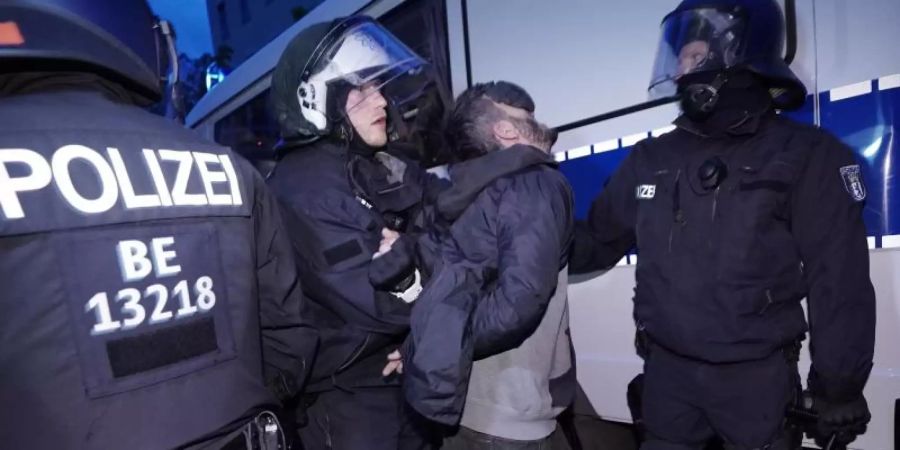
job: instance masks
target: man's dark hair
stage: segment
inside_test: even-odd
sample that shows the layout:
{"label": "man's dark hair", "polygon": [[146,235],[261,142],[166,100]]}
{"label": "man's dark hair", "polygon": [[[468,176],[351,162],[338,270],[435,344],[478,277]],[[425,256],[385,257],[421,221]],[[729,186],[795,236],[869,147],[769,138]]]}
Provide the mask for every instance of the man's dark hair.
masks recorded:
{"label": "man's dark hair", "polygon": [[535,108],[533,99],[522,87],[506,81],[479,83],[469,88],[458,97],[445,128],[447,142],[457,161],[463,161],[481,156],[496,149],[498,144],[493,135],[493,125],[498,121],[509,117],[495,103],[500,103],[533,113]]}

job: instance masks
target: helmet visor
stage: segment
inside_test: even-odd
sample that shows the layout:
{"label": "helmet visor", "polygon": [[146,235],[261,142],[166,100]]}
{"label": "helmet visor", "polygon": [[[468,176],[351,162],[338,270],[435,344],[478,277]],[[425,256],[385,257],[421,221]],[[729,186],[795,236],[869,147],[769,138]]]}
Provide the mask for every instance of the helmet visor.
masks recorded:
{"label": "helmet visor", "polygon": [[[357,88],[366,87],[365,92],[379,91],[388,83],[402,77],[418,75],[426,65],[425,61],[411,50],[388,31],[375,22],[367,21],[356,24],[345,30],[339,38],[335,39],[309,71],[313,78],[317,78],[329,84],[338,83]],[[358,104],[348,105],[348,110],[354,107]]]}
{"label": "helmet visor", "polygon": [[677,88],[677,80],[682,76],[693,73],[719,71],[730,68],[743,62],[745,50],[744,33],[746,29],[746,21],[744,17],[732,11],[727,11],[714,8],[701,8],[676,12],[666,17],[662,24],[661,38],[649,87],[650,98],[654,99],[676,94]]}

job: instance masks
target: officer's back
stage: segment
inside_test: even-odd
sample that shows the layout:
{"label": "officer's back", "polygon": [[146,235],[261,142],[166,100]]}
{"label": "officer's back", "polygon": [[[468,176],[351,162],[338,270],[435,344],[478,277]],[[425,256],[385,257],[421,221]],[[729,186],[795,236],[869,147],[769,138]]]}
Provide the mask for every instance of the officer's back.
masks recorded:
{"label": "officer's back", "polygon": [[[299,292],[289,247],[277,231],[281,220],[257,173],[229,150],[203,140],[182,127],[137,106],[155,95],[149,84],[127,83],[127,67],[107,79],[73,65],[69,71],[0,73],[0,286],[0,446],[7,448],[171,448],[198,443],[239,428],[256,413],[277,403],[263,380],[263,354],[268,347],[286,350],[265,362],[284,370],[285,379],[298,375],[303,362],[287,348],[303,339],[299,331]],[[26,46],[35,27],[72,26],[57,15],[13,8],[0,8],[0,17],[11,17]],[[123,13],[125,21],[150,10],[126,5],[137,13]],[[285,344],[261,346],[260,329],[269,330],[262,341]],[[283,372],[266,370],[267,378]]]}

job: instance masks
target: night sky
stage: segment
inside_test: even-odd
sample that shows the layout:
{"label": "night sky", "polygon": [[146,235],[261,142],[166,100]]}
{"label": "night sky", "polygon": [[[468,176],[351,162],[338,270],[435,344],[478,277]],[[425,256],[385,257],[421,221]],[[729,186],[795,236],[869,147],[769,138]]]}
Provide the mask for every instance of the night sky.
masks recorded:
{"label": "night sky", "polygon": [[212,53],[212,42],[205,0],[148,0],[151,7],[158,16],[170,21],[176,30],[178,51],[194,58],[198,57],[204,53]]}

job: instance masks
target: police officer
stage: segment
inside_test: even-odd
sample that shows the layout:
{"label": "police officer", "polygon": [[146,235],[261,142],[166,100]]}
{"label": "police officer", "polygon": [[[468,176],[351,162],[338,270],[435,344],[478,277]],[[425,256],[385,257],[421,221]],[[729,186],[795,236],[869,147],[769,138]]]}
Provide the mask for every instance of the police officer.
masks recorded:
{"label": "police officer", "polygon": [[369,17],[356,16],[314,25],[301,32],[288,44],[272,76],[272,100],[284,142],[277,150],[283,156],[268,181],[281,202],[298,257],[305,296],[322,340],[306,396],[300,405],[301,437],[307,449],[379,449],[420,448],[424,443],[420,428],[413,424],[403,404],[396,374],[381,374],[390,354],[399,347],[408,332],[411,304],[420,289],[421,273],[415,268],[412,231],[429,182],[415,162],[392,153],[387,141],[399,118],[393,114],[400,98],[390,95],[398,85],[415,86],[415,78],[426,71],[425,62]]}
{"label": "police officer", "polygon": [[9,0],[0,4],[0,310],[0,446],[7,448],[157,449],[162,448],[284,448],[284,437],[272,409],[279,405],[268,384],[287,397],[301,385],[316,342],[314,330],[300,326],[300,288],[292,255],[275,202],[252,167],[229,150],[202,139],[182,127],[143,109],[162,97],[161,75],[168,45],[144,0]]}
{"label": "police officer", "polygon": [[[681,92],[683,112],[673,132],[637,144],[591,207],[587,223],[580,224],[570,268],[577,273],[612,266],[632,245],[638,247],[634,317],[647,346],[642,405],[648,438],[641,449],[699,449],[716,434],[732,449],[789,448],[782,424],[797,383],[794,345],[808,329],[813,366],[809,382],[818,410],[818,435],[846,444],[863,431],[870,417],[863,391],[872,366],[875,316],[874,292],[869,277],[866,233],[862,213],[866,192],[854,152],[827,132],[791,121],[775,112],[799,107],[805,99],[805,88],[780,57],[784,39],[782,14],[775,0],[684,0],[662,23],[662,39],[650,91],[659,94]],[[809,301],[809,326],[800,304],[804,297]]]}

